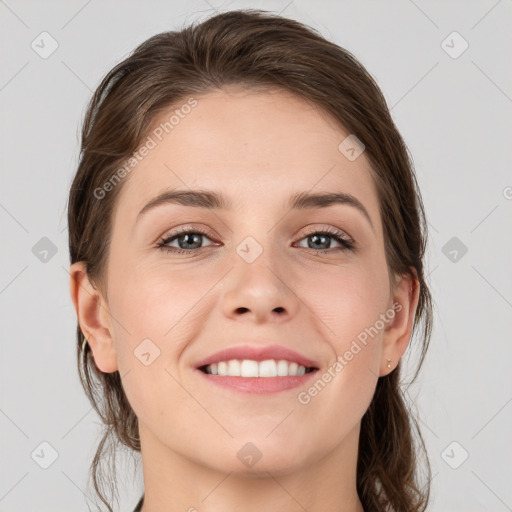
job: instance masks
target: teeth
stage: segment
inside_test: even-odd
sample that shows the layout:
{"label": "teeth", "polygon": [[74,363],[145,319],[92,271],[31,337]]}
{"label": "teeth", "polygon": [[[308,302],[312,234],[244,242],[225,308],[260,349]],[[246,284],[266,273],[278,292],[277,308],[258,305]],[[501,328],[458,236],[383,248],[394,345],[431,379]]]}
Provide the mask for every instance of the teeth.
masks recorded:
{"label": "teeth", "polygon": [[280,376],[287,376],[289,373],[289,366],[288,362],[284,360],[279,360],[276,366],[277,375]]}
{"label": "teeth", "polygon": [[234,359],[232,360],[219,362],[206,366],[206,373],[223,376],[254,377],[267,377],[304,375],[307,372],[305,367],[294,362],[289,362],[285,360],[265,360],[260,362],[252,360],[238,360]]}
{"label": "teeth", "polygon": [[[266,360],[259,363],[259,367],[258,376],[261,377],[276,377],[277,375],[277,365],[275,361],[273,360]],[[242,376],[244,376],[243,373]]]}
{"label": "teeth", "polygon": [[241,370],[240,366],[241,366],[239,361],[237,360],[229,360],[228,363],[227,371],[227,375],[232,376],[239,376]]}
{"label": "teeth", "polygon": [[223,376],[227,375],[227,363],[225,362],[219,362],[218,365],[218,374]]}
{"label": "teeth", "polygon": [[240,365],[240,372],[234,376],[249,377],[259,377],[259,364],[257,361],[249,360],[243,360]]}

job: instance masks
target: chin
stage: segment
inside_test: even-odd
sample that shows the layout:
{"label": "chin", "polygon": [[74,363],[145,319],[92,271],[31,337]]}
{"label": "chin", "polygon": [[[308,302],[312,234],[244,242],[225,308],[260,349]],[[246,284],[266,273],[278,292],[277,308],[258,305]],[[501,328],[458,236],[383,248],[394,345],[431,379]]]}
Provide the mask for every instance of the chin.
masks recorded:
{"label": "chin", "polygon": [[[212,468],[222,472],[228,472],[250,478],[269,478],[269,472],[273,476],[286,475],[301,469],[309,460],[303,448],[287,446],[280,442],[269,444],[262,435],[262,443],[257,442],[234,440],[234,448],[227,447],[216,456],[213,452]],[[228,452],[230,456],[226,456]]]}

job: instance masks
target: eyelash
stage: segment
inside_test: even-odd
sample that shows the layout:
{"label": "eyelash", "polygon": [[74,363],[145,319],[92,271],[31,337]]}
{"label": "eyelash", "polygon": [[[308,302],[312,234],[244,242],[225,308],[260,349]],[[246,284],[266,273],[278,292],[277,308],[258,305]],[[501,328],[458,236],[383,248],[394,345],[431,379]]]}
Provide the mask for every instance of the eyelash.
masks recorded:
{"label": "eyelash", "polygon": [[[185,228],[176,232],[175,232],[169,236],[161,239],[157,246],[159,248],[167,253],[181,254],[190,255],[194,253],[198,253],[202,249],[206,249],[206,247],[201,247],[197,249],[184,249],[173,247],[168,247],[167,244],[183,235],[190,234],[198,234],[212,239],[212,233],[196,228],[193,229]],[[355,241],[344,237],[342,232],[332,228],[325,228],[327,229],[313,230],[304,234],[300,241],[315,234],[322,235],[326,235],[340,243],[342,247],[316,250],[311,248],[307,248],[318,253],[322,254],[333,251],[356,251]]]}

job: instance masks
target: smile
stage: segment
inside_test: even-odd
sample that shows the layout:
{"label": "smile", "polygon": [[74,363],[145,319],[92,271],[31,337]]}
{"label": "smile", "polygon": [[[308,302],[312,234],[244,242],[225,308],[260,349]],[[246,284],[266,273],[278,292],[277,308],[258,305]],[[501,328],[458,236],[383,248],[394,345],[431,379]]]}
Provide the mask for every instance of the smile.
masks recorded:
{"label": "smile", "polygon": [[276,360],[270,359],[262,361],[258,361],[247,359],[241,360],[234,359],[226,361],[222,361],[201,367],[200,369],[206,373],[214,375],[250,378],[261,378],[282,377],[303,375],[314,370],[314,368],[308,367],[292,362],[285,360]]}

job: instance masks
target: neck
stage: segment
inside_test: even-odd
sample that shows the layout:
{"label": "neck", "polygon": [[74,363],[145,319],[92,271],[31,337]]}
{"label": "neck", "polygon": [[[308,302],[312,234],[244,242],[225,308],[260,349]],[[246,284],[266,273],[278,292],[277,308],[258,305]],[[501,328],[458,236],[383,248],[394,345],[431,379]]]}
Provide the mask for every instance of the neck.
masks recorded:
{"label": "neck", "polygon": [[241,473],[231,470],[223,471],[207,465],[161,445],[155,437],[140,424],[141,447],[145,494],[142,512],[212,512],[238,510],[242,509],[246,512],[259,512],[263,510],[286,512],[309,511],[364,512],[356,490],[356,474],[359,425],[329,454],[296,468],[283,469],[276,464],[270,469]]}

